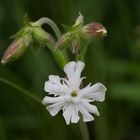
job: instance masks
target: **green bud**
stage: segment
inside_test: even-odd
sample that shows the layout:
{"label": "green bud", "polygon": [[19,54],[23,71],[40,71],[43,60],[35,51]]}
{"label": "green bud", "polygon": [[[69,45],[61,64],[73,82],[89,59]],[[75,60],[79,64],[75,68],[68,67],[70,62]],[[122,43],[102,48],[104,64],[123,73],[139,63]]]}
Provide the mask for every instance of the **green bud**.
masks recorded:
{"label": "green bud", "polygon": [[75,53],[79,51],[80,49],[81,43],[80,43],[81,41],[81,37],[80,32],[83,26],[83,16],[81,14],[80,12],[80,14],[76,20],[74,25],[70,27],[65,26],[63,27],[66,27],[67,31],[64,35],[63,34],[61,38],[60,38],[56,44],[56,48],[61,49],[65,49],[63,48],[69,47],[71,48],[73,53]]}
{"label": "green bud", "polygon": [[32,30],[32,34],[35,40],[40,43],[42,44],[47,42],[54,43],[54,39],[53,38],[50,34],[46,32],[40,27],[33,27]]}
{"label": "green bud", "polygon": [[[1,63],[4,64],[9,63],[7,62],[13,61],[19,58],[25,51],[29,45],[30,44],[32,44],[35,50],[36,51],[39,47],[43,45],[47,45],[47,43],[53,44],[54,46],[55,42],[55,41],[53,37],[48,33],[44,31],[41,27],[42,24],[40,24],[37,22],[29,22],[28,16],[25,16],[24,19],[24,25],[21,29],[20,31],[19,31],[14,35],[10,38],[14,39],[13,43],[9,46],[4,55],[2,58]],[[44,19],[43,20],[44,22]]]}
{"label": "green bud", "polygon": [[83,27],[84,19],[84,18],[80,12],[79,15],[76,20],[74,25],[70,26],[65,26],[67,25],[63,26],[67,29],[67,32],[63,35],[62,36],[58,41],[56,44],[56,48],[61,49],[63,49],[67,47],[70,47],[72,51],[72,53],[76,53],[76,52],[80,51],[81,46],[83,46],[83,39],[81,37],[81,31]]}
{"label": "green bud", "polygon": [[69,46],[70,44],[71,46],[71,39],[72,41],[71,36],[72,34],[69,32],[67,32],[67,33],[61,36],[61,37],[56,44],[55,48],[58,49],[63,49]]}
{"label": "green bud", "polygon": [[73,53],[77,53],[80,49],[81,48],[81,44],[80,39],[74,39],[76,40],[72,40],[72,43],[71,48]]}
{"label": "green bud", "polygon": [[107,31],[103,25],[99,23],[91,23],[84,26],[84,18],[81,14],[82,13],[78,13],[80,14],[77,19],[76,20],[74,25],[70,26],[68,26],[64,25],[64,28],[66,28],[67,32],[63,35],[62,36],[58,41],[56,44],[56,48],[62,49],[68,47],[70,47],[71,48],[73,53],[75,53],[79,51],[85,46],[87,46],[88,43],[89,45],[90,40],[94,38],[95,38],[99,37],[97,38],[103,37],[107,35]]}
{"label": "green bud", "polygon": [[80,35],[74,34],[70,34],[72,33],[68,32],[62,36],[58,41],[56,44],[55,48],[58,49],[63,49],[67,47],[70,47],[71,48],[73,53],[75,53],[79,51],[80,49],[81,40],[79,36]]}
{"label": "green bud", "polygon": [[13,61],[17,59],[24,54],[25,51],[29,45],[32,39],[33,38],[29,35],[26,35],[26,36],[18,38],[11,43],[11,44],[5,52],[3,57],[2,58],[1,62],[3,65],[11,61]]}

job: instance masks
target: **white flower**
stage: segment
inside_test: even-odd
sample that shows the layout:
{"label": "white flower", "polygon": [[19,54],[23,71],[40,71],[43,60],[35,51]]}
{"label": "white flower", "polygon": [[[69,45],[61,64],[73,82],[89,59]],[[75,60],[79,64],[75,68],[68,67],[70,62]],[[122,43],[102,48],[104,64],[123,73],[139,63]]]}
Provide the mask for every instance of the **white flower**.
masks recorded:
{"label": "white flower", "polygon": [[63,115],[67,124],[73,123],[77,123],[80,119],[79,115],[79,111],[81,113],[83,117],[83,121],[86,122],[94,120],[94,117],[89,113],[92,113],[98,116],[100,115],[95,105],[90,104],[90,102],[95,101],[100,101],[100,102],[104,101],[105,97],[105,93],[106,89],[104,85],[100,83],[96,83],[95,85],[91,86],[91,84],[90,84],[85,87],[81,89],[80,86],[83,79],[83,76],[81,79],[81,73],[83,70],[85,65],[84,62],[79,61],[77,62],[72,61],[65,65],[64,70],[67,76],[66,78],[59,78],[61,77],[55,75],[51,75],[49,76],[49,80],[45,82],[45,88],[44,86],[45,91],[52,95],[54,95],[53,97],[47,96],[45,96],[42,102],[45,106],[46,104],[46,109],[49,111],[52,116],[54,116],[61,110],[63,110]]}

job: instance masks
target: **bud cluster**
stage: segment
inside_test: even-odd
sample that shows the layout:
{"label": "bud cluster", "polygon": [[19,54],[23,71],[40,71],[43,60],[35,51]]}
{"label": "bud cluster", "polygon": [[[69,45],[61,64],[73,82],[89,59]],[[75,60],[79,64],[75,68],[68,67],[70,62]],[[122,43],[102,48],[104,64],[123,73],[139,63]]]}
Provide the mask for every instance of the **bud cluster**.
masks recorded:
{"label": "bud cluster", "polygon": [[22,55],[23,55],[27,48],[31,46],[35,42],[37,42],[38,45],[46,44],[48,42],[54,42],[54,40],[52,36],[48,33],[44,31],[41,27],[42,26],[34,26],[31,22],[27,22],[29,23],[26,23],[24,27],[21,30],[11,37],[11,38],[15,39],[14,40],[9,46],[5,52],[3,57],[2,58],[1,62],[3,65],[11,61],[13,61],[17,59]]}
{"label": "bud cluster", "polygon": [[103,37],[107,35],[107,31],[103,25],[99,23],[95,23],[95,22],[85,25],[84,24],[84,19],[82,15],[80,14],[78,18],[76,20],[74,25],[68,28],[66,33],[60,38],[56,44],[56,48],[61,49],[68,47],[71,47],[73,53],[75,53],[82,49],[80,48],[83,46],[85,46],[85,42],[86,43],[90,40],[91,40],[95,38],[99,38]]}
{"label": "bud cluster", "polygon": [[[44,17],[35,22],[29,22],[27,18],[26,18],[24,22],[25,24],[23,28],[12,37],[14,40],[8,48],[4,54],[1,61],[2,64],[5,64],[11,61],[18,59],[25,52],[27,48],[31,46],[31,45],[36,49],[43,45],[49,46],[48,47],[53,54],[54,58],[60,63],[67,59],[67,53],[65,50],[63,51],[60,49],[71,48],[72,52],[76,53],[81,51],[82,56],[83,55],[81,50],[85,50],[83,48],[92,40],[95,38],[99,38],[103,37],[107,35],[107,31],[103,25],[99,23],[95,23],[95,22],[84,25],[84,17],[80,14],[73,25],[71,26],[66,26],[65,24],[64,28],[66,29],[66,33],[62,35],[58,27],[57,26],[51,19]],[[41,27],[44,23],[48,24],[51,27],[55,33],[58,39],[56,42],[52,35],[45,31]]]}

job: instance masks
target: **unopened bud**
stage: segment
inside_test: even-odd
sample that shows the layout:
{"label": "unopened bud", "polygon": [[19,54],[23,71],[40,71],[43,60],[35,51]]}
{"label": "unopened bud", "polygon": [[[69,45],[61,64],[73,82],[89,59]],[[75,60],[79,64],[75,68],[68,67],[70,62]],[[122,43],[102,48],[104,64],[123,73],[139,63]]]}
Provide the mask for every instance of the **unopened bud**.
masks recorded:
{"label": "unopened bud", "polygon": [[71,34],[72,33],[68,32],[67,33],[61,36],[61,37],[57,42],[55,48],[58,49],[63,49],[71,45],[71,39],[72,41]]}
{"label": "unopened bud", "polygon": [[38,42],[43,43],[52,42],[50,43],[54,42],[54,40],[52,36],[48,33],[44,31],[41,27],[33,27],[33,30],[32,31],[34,39]]}
{"label": "unopened bud", "polygon": [[63,49],[67,47],[70,47],[73,53],[75,53],[79,51],[80,47],[80,39],[79,38],[75,38],[77,37],[75,36],[69,32],[68,32],[62,36],[58,41],[56,44],[55,48],[58,49]]}
{"label": "unopened bud", "polygon": [[74,39],[76,40],[72,40],[72,46],[71,44],[72,51],[73,53],[77,53],[80,49],[81,45],[80,47],[81,43],[80,45],[80,40],[76,39],[78,40]]}
{"label": "unopened bud", "polygon": [[86,38],[94,38],[99,37],[97,38],[102,37],[103,37],[107,35],[107,31],[103,25],[99,23],[92,23],[85,25],[82,29],[83,36]]}
{"label": "unopened bud", "polygon": [[84,25],[84,18],[81,14],[82,13],[78,13],[80,14],[77,19],[76,20],[74,25],[70,26],[65,34],[60,38],[56,44],[56,48],[61,49],[68,47],[70,47],[71,48],[73,53],[81,52],[80,51],[81,49],[88,44],[90,39],[96,38],[103,37],[107,35],[107,31],[103,25],[99,23],[91,23],[84,26],[83,23]]}
{"label": "unopened bud", "polygon": [[27,35],[26,36],[18,38],[12,42],[12,43],[8,48],[4,54],[4,56],[2,58],[1,62],[3,65],[11,61],[13,61],[17,59],[24,53],[26,49],[29,45],[29,44],[31,41],[31,36]]}

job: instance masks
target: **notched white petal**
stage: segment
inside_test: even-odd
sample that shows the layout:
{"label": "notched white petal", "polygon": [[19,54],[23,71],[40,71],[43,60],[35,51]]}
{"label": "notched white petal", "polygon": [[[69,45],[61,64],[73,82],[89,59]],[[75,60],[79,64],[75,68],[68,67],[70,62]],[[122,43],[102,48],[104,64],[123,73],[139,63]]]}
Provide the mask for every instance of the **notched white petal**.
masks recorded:
{"label": "notched white petal", "polygon": [[85,109],[86,108],[82,106],[84,105],[80,104],[78,105],[78,109],[83,116],[83,120],[84,122],[88,122],[94,120],[94,117]]}
{"label": "notched white petal", "polygon": [[44,89],[46,92],[50,92],[51,91],[49,90],[54,88],[51,86],[53,86],[51,82],[50,81],[46,81],[44,85]]}
{"label": "notched white petal", "polygon": [[76,62],[72,61],[70,62],[64,66],[64,72],[65,72],[67,76],[70,81],[73,80],[74,80],[74,76],[76,75],[74,75],[76,64]]}
{"label": "notched white petal", "polygon": [[67,125],[71,124],[70,123],[71,115],[71,109],[72,111],[71,107],[72,109],[71,103],[65,110],[63,113],[63,116],[65,120]]}
{"label": "notched white petal", "polygon": [[75,72],[77,72],[77,75],[79,73],[80,75],[83,70],[85,66],[85,63],[81,61],[78,61],[76,65]]}
{"label": "notched white petal", "polygon": [[81,61],[76,62],[72,61],[73,62],[69,62],[66,66],[65,64],[64,70],[67,76],[68,80],[68,85],[72,88],[76,90],[79,89],[80,83],[81,83],[81,79],[80,76],[81,78],[81,73],[83,70],[85,66],[85,63]]}
{"label": "notched white petal", "polygon": [[65,106],[66,102],[67,101],[61,101],[56,103],[55,103],[46,107],[46,108],[50,113],[53,117],[54,116],[61,110],[62,110],[63,106]]}
{"label": "notched white petal", "polygon": [[100,112],[99,114],[97,107],[94,105],[87,103],[89,102],[83,101],[82,104],[88,112],[95,114],[96,116],[100,116]]}
{"label": "notched white petal", "polygon": [[72,61],[70,62],[64,66],[64,72],[67,74],[69,74],[75,71],[76,63],[77,62]]}
{"label": "notched white petal", "polygon": [[67,93],[68,91],[69,93],[69,89],[66,85],[62,84],[55,84],[49,81],[46,81],[45,83],[44,90],[47,92],[54,93],[56,95],[62,95]]}
{"label": "notched white petal", "polygon": [[54,103],[59,102],[63,100],[64,100],[65,97],[62,96],[58,97],[53,97],[45,96],[42,101],[42,105],[43,103],[45,105]]}
{"label": "notched white petal", "polygon": [[80,118],[78,114],[78,110],[74,104],[68,104],[70,105],[65,105],[67,106],[63,108],[66,108],[62,110],[64,111],[63,114],[63,115],[67,125],[69,125],[71,121],[71,123],[77,123],[78,122]]}
{"label": "notched white petal", "polygon": [[61,84],[60,81],[60,77],[56,75],[49,75],[49,81],[55,84]]}
{"label": "notched white petal", "polygon": [[107,89],[106,89],[104,85],[100,83],[96,83],[96,84],[90,87],[87,87],[81,90],[80,93],[85,97],[98,101],[102,102],[103,100],[104,102],[105,97],[105,93]]}
{"label": "notched white petal", "polygon": [[78,114],[78,110],[76,106],[74,105],[73,105],[72,110],[71,114],[72,112],[71,117],[71,122],[73,123],[77,123],[78,122],[80,118]]}

